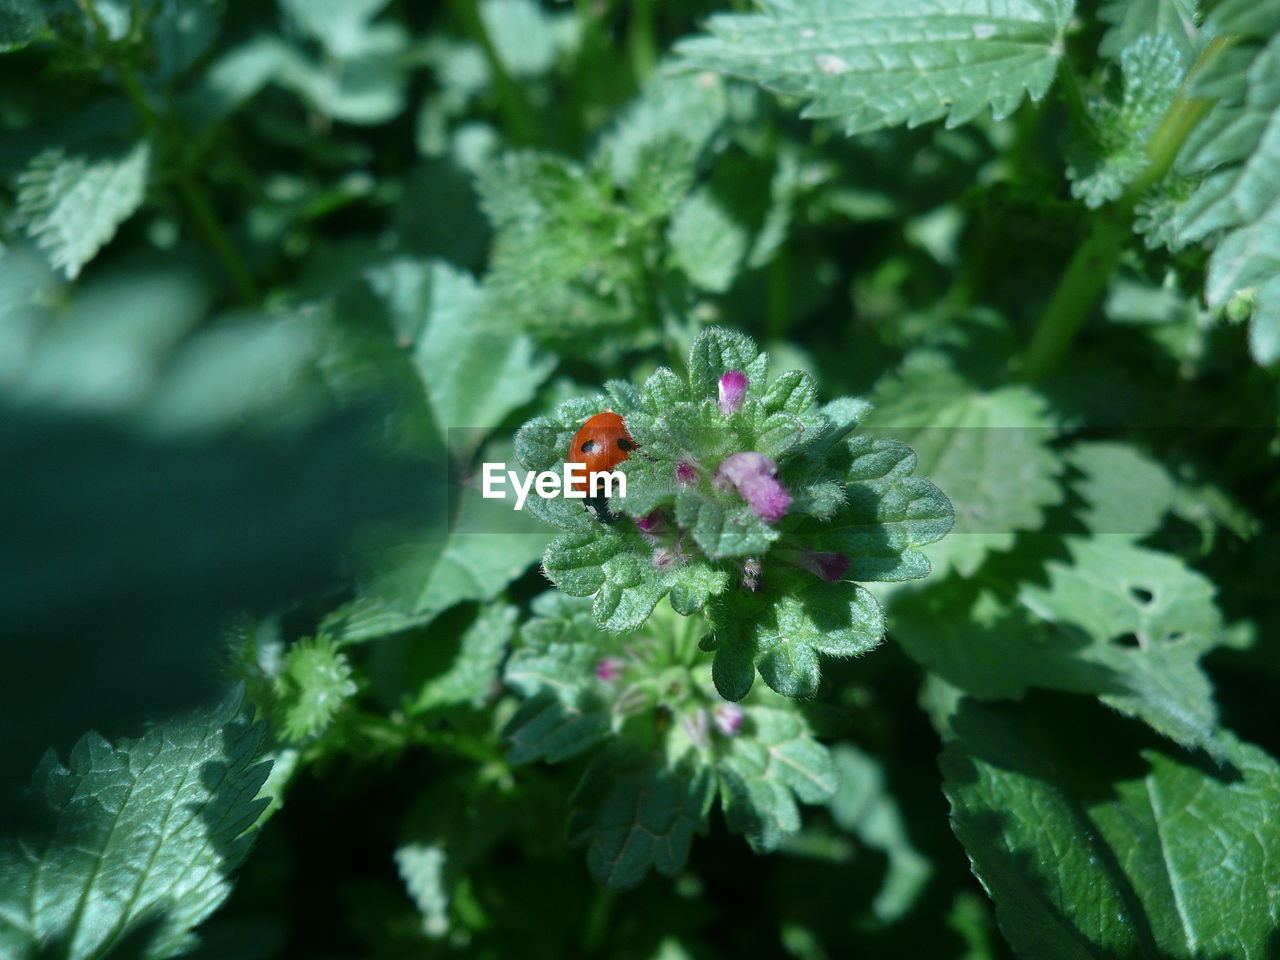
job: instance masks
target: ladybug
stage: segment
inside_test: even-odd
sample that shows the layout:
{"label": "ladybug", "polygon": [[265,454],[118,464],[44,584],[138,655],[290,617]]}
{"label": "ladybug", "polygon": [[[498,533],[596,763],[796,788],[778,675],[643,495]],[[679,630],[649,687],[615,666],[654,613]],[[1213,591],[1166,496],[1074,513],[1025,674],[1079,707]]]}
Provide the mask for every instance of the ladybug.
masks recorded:
{"label": "ladybug", "polygon": [[[630,436],[621,415],[607,410],[590,417],[576,433],[571,442],[567,463],[580,463],[585,465],[587,477],[573,484],[574,492],[589,490],[589,482],[594,473],[612,471],[618,464],[628,459],[637,446]],[[605,523],[614,523],[620,518],[607,509],[607,497],[600,495],[586,497],[586,508]]]}

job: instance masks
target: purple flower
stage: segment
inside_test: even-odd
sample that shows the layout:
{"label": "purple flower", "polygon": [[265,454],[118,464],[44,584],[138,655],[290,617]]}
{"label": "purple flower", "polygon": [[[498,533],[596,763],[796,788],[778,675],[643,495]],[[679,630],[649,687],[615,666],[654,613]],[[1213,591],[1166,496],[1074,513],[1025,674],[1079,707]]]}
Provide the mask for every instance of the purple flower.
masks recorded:
{"label": "purple flower", "polygon": [[796,562],[803,568],[811,571],[827,582],[839,582],[849,570],[850,560],[845,554],[834,552],[804,552],[799,555]]}
{"label": "purple flower", "polygon": [[696,482],[698,475],[696,467],[690,462],[686,460],[679,460],[675,469],[675,478],[678,484],[682,487],[686,487]]}
{"label": "purple flower", "polygon": [[623,661],[617,658],[608,657],[599,661],[595,668],[596,675],[599,679],[608,683],[612,683],[620,677],[623,671],[625,665]]}
{"label": "purple flower", "polygon": [[718,405],[721,412],[727,416],[740,410],[744,402],[749,382],[747,375],[742,370],[730,370],[720,377],[718,385]]}
{"label": "purple flower", "polygon": [[637,528],[644,534],[652,535],[660,533],[665,530],[667,525],[666,518],[660,509],[656,509],[635,521]]}
{"label": "purple flower", "polygon": [[743,721],[744,716],[743,711],[736,703],[724,702],[717,705],[714,709],[714,723],[722,735],[729,737],[736,735]]}
{"label": "purple flower", "polygon": [[792,497],[776,478],[778,467],[774,461],[757,452],[742,452],[731,455],[721,462],[715,473],[716,480],[721,486],[732,485],[750,506],[759,518],[767,523],[774,523],[787,513]]}

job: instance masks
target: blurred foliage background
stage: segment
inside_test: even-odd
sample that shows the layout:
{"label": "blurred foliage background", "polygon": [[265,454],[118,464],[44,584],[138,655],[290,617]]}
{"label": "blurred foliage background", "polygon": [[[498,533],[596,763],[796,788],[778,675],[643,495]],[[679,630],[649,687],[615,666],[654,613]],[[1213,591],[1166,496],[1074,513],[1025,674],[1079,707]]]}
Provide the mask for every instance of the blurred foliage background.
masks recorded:
{"label": "blurred foliage background", "polygon": [[[51,944],[49,956],[390,957],[1002,957],[1021,942],[969,870],[983,843],[948,820],[977,774],[935,763],[944,739],[994,757],[1005,730],[1047,731],[1034,752],[1083,764],[1057,786],[1084,807],[1169,758],[1217,783],[1211,758],[1241,767],[1232,734],[1258,746],[1270,788],[1257,821],[1278,823],[1276,590],[1277,368],[1253,287],[1205,305],[1206,248],[1149,246],[1129,232],[1077,294],[1080,325],[1058,355],[1027,357],[1076,252],[1116,213],[1077,186],[1132,130],[1081,147],[1078,112],[1119,97],[1118,52],[1147,33],[1189,45],[1177,83],[1210,37],[1180,1],[1081,3],[1064,34],[1072,87],[963,124],[885,125],[850,137],[838,120],[801,117],[802,102],[702,66],[698,44],[673,52],[719,5],[651,0],[277,0],[5,0],[0,5],[0,218],[0,491],[0,789],[5,834],[41,834],[48,811],[24,789],[47,747],[63,758],[90,728],[112,741],[196,707],[213,717],[113,755],[124,770],[169,737],[186,764],[206,750],[249,802],[273,759],[263,797],[216,846],[191,840],[235,886],[191,942],[172,893],[134,896],[110,938]],[[537,566],[550,533],[538,525],[481,534],[484,508],[466,482],[482,460],[509,460],[519,424],[614,377],[640,380],[661,363],[680,367],[697,332],[714,322],[752,334],[778,367],[812,372],[825,398],[864,395],[877,405],[867,426],[907,440],[958,510],[956,532],[932,548],[929,580],[882,591],[891,640],[869,657],[828,664],[820,696],[797,709],[830,752],[839,787],[773,855],[757,856],[713,813],[686,866],[618,893],[595,881],[564,830],[584,763],[513,765],[500,734],[518,705],[501,672],[547,585]],[[1193,168],[1156,184],[1137,216],[1156,222],[1189,194]],[[263,727],[233,737],[239,706],[212,708],[234,684]],[[0,947],[31,957],[12,911]],[[1021,876],[1035,890],[1052,871],[1030,851]],[[6,855],[0,881],[22,891],[21,855]],[[265,817],[248,856],[231,838]],[[101,775],[103,755],[82,744],[80,760]],[[1053,742],[1054,720],[1081,738]]]}

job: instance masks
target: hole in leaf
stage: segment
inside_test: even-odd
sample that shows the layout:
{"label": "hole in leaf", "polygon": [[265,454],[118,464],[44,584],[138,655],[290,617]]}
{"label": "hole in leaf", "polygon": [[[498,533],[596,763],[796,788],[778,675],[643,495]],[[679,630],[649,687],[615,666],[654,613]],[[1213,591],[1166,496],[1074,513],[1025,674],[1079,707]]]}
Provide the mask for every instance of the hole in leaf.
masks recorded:
{"label": "hole in leaf", "polygon": [[1154,599],[1154,593],[1147,589],[1135,586],[1130,586],[1130,593],[1135,601],[1144,606],[1150,605]]}
{"label": "hole in leaf", "polygon": [[1130,632],[1113,638],[1111,642],[1115,645],[1130,648],[1136,648],[1140,646],[1140,641],[1135,633]]}

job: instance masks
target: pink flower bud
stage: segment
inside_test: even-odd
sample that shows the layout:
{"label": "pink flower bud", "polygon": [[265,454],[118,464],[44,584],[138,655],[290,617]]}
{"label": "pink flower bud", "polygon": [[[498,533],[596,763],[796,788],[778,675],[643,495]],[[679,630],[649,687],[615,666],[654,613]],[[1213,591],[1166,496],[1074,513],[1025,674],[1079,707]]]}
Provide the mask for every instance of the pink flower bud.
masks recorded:
{"label": "pink flower bud", "polygon": [[814,573],[827,582],[839,582],[849,570],[850,560],[845,554],[833,552],[805,552],[800,554],[797,560],[798,565]]}
{"label": "pink flower bud", "polygon": [[750,506],[759,518],[767,523],[774,523],[785,515],[791,503],[791,496],[776,478],[778,467],[774,461],[757,452],[742,452],[731,455],[721,462],[715,473],[716,480],[722,486],[732,485]]}
{"label": "pink flower bud", "polygon": [[698,477],[698,473],[696,468],[691,462],[684,460],[679,460],[675,469],[675,478],[678,484],[682,487],[686,487],[696,482]]}
{"label": "pink flower bud", "polygon": [[744,717],[743,709],[736,704],[728,701],[717,705],[714,710],[714,723],[721,734],[727,737],[735,736],[742,724]]}
{"label": "pink flower bud", "polygon": [[595,668],[596,676],[601,680],[611,684],[621,676],[625,665],[621,659],[611,657],[600,660]]}
{"label": "pink flower bud", "polygon": [[638,529],[645,534],[652,535],[661,533],[665,530],[667,525],[666,518],[659,508],[636,520],[635,523]]}
{"label": "pink flower bud", "polygon": [[718,385],[718,405],[721,412],[727,416],[740,410],[744,402],[749,382],[747,375],[742,370],[730,370],[720,377]]}

